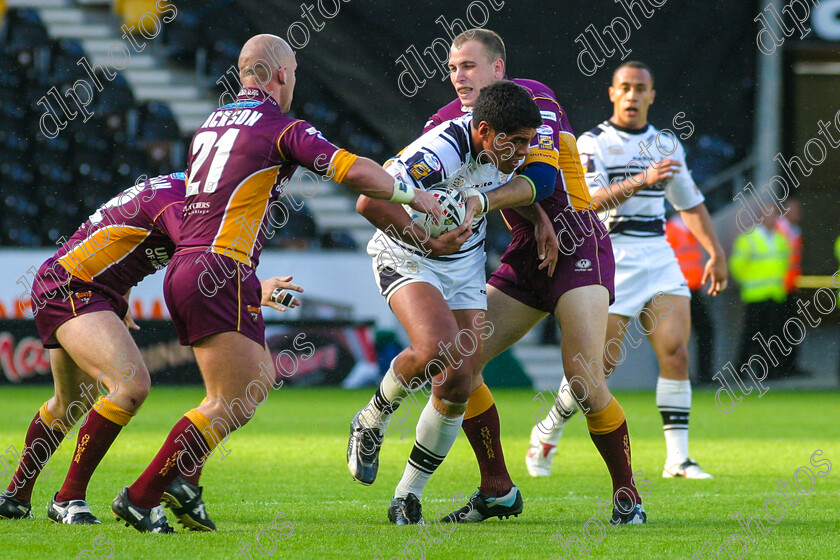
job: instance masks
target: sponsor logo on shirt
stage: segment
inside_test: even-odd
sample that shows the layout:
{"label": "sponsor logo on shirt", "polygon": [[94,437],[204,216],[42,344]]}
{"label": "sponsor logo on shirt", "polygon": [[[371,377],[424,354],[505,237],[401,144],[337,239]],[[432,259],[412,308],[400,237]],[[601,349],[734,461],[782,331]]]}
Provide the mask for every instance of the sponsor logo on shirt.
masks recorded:
{"label": "sponsor logo on shirt", "polygon": [[539,148],[544,149],[550,150],[554,148],[553,140],[551,136],[544,135],[540,134],[538,137],[539,143]]}
{"label": "sponsor logo on shirt", "polygon": [[552,111],[546,111],[544,110],[539,112],[544,120],[551,120],[556,122],[557,118],[556,114]]}
{"label": "sponsor logo on shirt", "polygon": [[145,253],[150,262],[155,268],[156,270],[160,270],[168,264],[170,257],[165,247],[157,247],[153,249],[150,247],[146,247]]}
{"label": "sponsor logo on shirt", "polygon": [[435,171],[439,171],[442,167],[440,162],[437,157],[433,154],[429,153],[425,153],[423,156],[423,160],[427,163],[430,168]]}
{"label": "sponsor logo on shirt", "polygon": [[575,272],[592,271],[592,262],[588,259],[579,259],[575,264]]}
{"label": "sponsor logo on shirt", "polygon": [[259,306],[252,306],[248,305],[247,308],[253,322],[257,324],[259,317],[261,310]]}
{"label": "sponsor logo on shirt", "polygon": [[431,170],[429,166],[423,161],[419,161],[410,167],[409,172],[415,179],[420,180],[424,178],[430,174]]}
{"label": "sponsor logo on shirt", "polygon": [[625,152],[624,147],[621,145],[612,145],[608,147],[608,153],[618,155],[626,153]]}
{"label": "sponsor logo on shirt", "polygon": [[538,134],[548,135],[552,135],[553,131],[551,127],[547,125],[540,125],[536,130]]}
{"label": "sponsor logo on shirt", "polygon": [[317,135],[317,137],[323,140],[327,140],[325,138],[319,130],[313,126],[311,126],[305,130],[306,133],[311,136],[312,135]]}

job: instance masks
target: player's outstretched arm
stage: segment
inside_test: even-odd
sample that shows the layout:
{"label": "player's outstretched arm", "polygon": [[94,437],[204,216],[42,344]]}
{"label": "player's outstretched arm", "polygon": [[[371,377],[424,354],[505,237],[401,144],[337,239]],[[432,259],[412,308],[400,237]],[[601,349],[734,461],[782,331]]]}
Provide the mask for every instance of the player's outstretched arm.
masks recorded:
{"label": "player's outstretched arm", "polygon": [[387,173],[383,168],[368,158],[359,157],[351,166],[341,182],[359,193],[373,199],[378,199],[405,204],[418,211],[432,214],[438,220],[442,219],[442,212],[433,195],[421,189],[415,189],[400,178],[396,178]]}
{"label": "player's outstretched arm", "polygon": [[466,220],[459,227],[436,238],[432,238],[424,229],[415,223],[400,205],[387,201],[375,199],[363,195],[358,198],[356,210],[377,228],[402,241],[434,256],[440,256],[455,253],[472,234],[470,228],[471,220]]}
{"label": "player's outstretched arm", "polygon": [[671,159],[665,159],[656,166],[650,166],[641,173],[628,177],[619,182],[611,183],[607,186],[591,191],[592,201],[591,209],[596,211],[609,210],[615,208],[646,187],[654,185],[662,181],[672,178],[682,165],[678,161]]}
{"label": "player's outstretched arm", "polygon": [[532,181],[522,176],[517,176],[503,186],[488,193],[485,193],[488,199],[488,205],[487,212],[495,210],[527,206],[532,205],[536,198],[536,189]]}
{"label": "player's outstretched arm", "polygon": [[718,239],[705,203],[702,203],[689,209],[681,211],[679,213],[689,230],[697,239],[708,253],[710,257],[705,266],[702,281],[704,285],[708,279],[712,279],[707,293],[715,295],[727,288],[728,280],[728,270],[725,252]]}

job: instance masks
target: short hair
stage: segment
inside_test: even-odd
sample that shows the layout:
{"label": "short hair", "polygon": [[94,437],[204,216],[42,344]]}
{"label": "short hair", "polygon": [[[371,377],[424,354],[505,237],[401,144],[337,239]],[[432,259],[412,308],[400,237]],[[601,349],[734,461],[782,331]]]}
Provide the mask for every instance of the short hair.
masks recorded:
{"label": "short hair", "polygon": [[523,128],[537,128],[542,125],[542,119],[540,111],[529,92],[524,88],[509,80],[500,80],[482,89],[476,101],[473,111],[473,126],[477,128],[479,122],[486,121],[495,132],[509,134]]}
{"label": "short hair", "polygon": [[652,86],[654,83],[654,76],[653,72],[649,66],[642,62],[638,61],[632,61],[632,60],[623,63],[617,67],[612,76],[611,83],[615,81],[615,77],[620,70],[624,68],[633,68],[647,71],[650,75]]}
{"label": "short hair", "polygon": [[506,65],[506,52],[504,43],[501,37],[495,32],[491,30],[480,28],[476,28],[462,32],[454,38],[452,44],[459,48],[466,42],[470,40],[476,40],[482,44],[486,52],[492,61],[500,58]]}

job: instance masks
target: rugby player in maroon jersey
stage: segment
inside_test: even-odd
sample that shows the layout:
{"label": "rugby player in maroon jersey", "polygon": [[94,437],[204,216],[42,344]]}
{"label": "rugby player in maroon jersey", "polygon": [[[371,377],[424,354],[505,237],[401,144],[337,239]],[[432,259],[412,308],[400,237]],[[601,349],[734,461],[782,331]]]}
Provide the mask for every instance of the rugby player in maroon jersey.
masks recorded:
{"label": "rugby player in maroon jersey", "polygon": [[332,145],[312,124],[287,116],[294,95],[296,62],[294,52],[284,40],[272,35],[257,35],[246,42],[237,61],[243,86],[235,101],[214,111],[197,131],[191,142],[181,237],[164,279],[164,296],[182,345],[192,345],[205,383],[207,397],[178,421],[145,471],[131,486],[124,488],[111,504],[115,514],[141,532],[171,532],[165,517],[155,510],[165,490],[180,473],[199,473],[207,456],[236,429],[245,424],[269,395],[262,377],[275,370],[264,340],[265,325],[260,311],[261,287],[255,273],[268,228],[283,226],[277,219],[284,212],[289,178],[301,166],[371,197],[399,202],[441,218],[441,211],[432,194],[409,186],[385,172],[378,164]]}

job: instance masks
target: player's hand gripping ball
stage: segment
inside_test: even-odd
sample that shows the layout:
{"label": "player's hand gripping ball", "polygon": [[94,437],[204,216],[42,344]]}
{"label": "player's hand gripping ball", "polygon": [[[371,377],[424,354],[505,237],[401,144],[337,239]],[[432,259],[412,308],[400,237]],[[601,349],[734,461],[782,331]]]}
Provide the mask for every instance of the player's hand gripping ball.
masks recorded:
{"label": "player's hand gripping ball", "polygon": [[419,212],[405,205],[406,210],[414,221],[435,238],[460,226],[463,222],[466,211],[466,202],[459,190],[453,187],[447,187],[441,186],[428,189],[435,197],[443,212],[443,219],[440,224],[436,224],[432,215]]}

